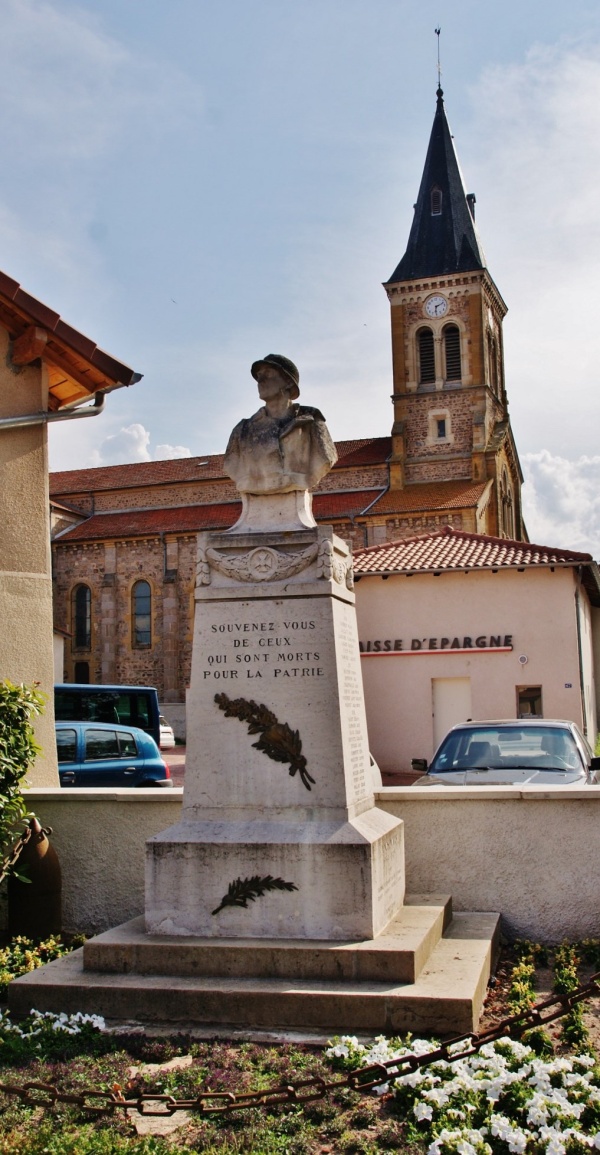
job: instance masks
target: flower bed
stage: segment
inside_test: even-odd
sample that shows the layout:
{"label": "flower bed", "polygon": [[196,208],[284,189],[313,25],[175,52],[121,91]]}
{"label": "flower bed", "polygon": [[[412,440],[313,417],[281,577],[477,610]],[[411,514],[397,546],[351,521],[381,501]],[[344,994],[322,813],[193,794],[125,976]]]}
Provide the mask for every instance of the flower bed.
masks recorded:
{"label": "flower bed", "polygon": [[[589,1034],[591,1011],[574,1007],[550,1033],[536,1029],[518,1043],[507,1039],[485,1045],[477,1055],[434,1064],[406,1075],[391,1070],[388,1081],[368,1095],[343,1086],[322,1099],[205,1118],[191,1112],[158,1121],[121,1110],[113,1116],[92,1118],[78,1102],[42,1107],[49,1097],[41,1093],[36,1105],[0,1092],[0,1155],[187,1155],[200,1150],[210,1155],[333,1155],[338,1152],[371,1155],[390,1149],[413,1155],[575,1155],[600,1149],[600,1069],[597,1059],[597,1034]],[[329,1082],[335,1073],[415,1052],[423,1054],[434,1048],[435,1040],[387,1039],[360,1041],[352,1035],[335,1040],[327,1049],[290,1044],[272,1045],[186,1038],[152,1039],[141,1030],[127,1035],[109,1033],[98,1016],[33,1013],[19,1024],[0,1012],[0,1084],[43,1083],[77,1095],[91,1089],[121,1091],[127,1099],[143,1092],[191,1100],[202,1091],[231,1092],[254,1091],[317,1076]],[[551,952],[533,944],[521,944],[506,954],[488,1001],[485,1024],[527,1008],[552,988],[567,995],[598,965],[599,943],[564,945]],[[67,949],[55,940],[37,947],[21,941],[7,948],[3,966],[9,973],[35,966],[44,955]]]}
{"label": "flower bed", "polygon": [[[381,1090],[392,1092],[400,1118],[407,1122],[407,1138],[428,1140],[427,1155],[502,1155],[506,1152],[529,1155],[544,1151],[549,1155],[568,1155],[600,1149],[600,1066],[595,1058],[586,1054],[541,1059],[532,1048],[510,1038],[484,1045],[477,1054],[451,1062],[441,1061],[396,1078],[391,1067],[390,1080]],[[414,1040],[408,1045],[395,1045],[380,1037],[370,1046],[361,1045],[355,1037],[341,1037],[325,1054],[342,1069],[388,1061],[408,1053],[424,1054],[431,1049],[431,1040]]]}

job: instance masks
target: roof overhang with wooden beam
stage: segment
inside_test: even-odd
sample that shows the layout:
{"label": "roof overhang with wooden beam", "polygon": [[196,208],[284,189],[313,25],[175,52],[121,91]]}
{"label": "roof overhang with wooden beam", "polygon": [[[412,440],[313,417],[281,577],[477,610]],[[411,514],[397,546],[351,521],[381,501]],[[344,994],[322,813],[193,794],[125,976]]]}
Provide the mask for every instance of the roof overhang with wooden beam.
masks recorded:
{"label": "roof overhang with wooden beam", "polygon": [[12,362],[17,365],[25,365],[41,357],[47,368],[49,385],[48,411],[56,411],[94,397],[95,393],[104,393],[133,384],[141,379],[141,375],[104,352],[90,339],[66,323],[57,313],[22,289],[20,285],[0,270],[0,324],[6,328],[12,340]]}

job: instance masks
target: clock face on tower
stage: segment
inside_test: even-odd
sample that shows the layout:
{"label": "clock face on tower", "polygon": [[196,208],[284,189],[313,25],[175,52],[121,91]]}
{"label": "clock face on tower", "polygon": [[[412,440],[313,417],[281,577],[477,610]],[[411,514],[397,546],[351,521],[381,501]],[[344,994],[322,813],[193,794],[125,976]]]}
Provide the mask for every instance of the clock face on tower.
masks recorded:
{"label": "clock face on tower", "polygon": [[425,303],[424,308],[426,315],[432,318],[444,316],[448,310],[448,301],[442,296],[437,294],[429,297]]}

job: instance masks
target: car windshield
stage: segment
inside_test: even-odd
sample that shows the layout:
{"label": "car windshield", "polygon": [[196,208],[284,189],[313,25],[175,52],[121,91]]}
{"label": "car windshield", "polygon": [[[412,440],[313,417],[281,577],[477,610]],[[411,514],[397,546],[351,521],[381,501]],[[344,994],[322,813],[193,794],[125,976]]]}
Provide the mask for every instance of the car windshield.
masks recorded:
{"label": "car windshield", "polygon": [[430,773],[480,768],[503,769],[582,770],[582,761],[576,743],[569,729],[541,725],[523,726],[517,724],[459,728],[450,732],[440,747],[429,768]]}

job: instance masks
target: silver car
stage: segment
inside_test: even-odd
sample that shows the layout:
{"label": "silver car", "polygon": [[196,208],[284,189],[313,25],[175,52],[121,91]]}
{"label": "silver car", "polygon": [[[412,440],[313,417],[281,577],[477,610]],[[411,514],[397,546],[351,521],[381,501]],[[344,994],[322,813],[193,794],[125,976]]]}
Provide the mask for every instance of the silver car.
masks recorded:
{"label": "silver car", "polygon": [[594,756],[589,744],[574,722],[533,718],[509,720],[468,722],[454,726],[443,739],[429,767],[425,759],[413,759],[412,768],[426,773],[416,784],[421,785],[468,785],[594,784],[600,781],[600,758]]}

